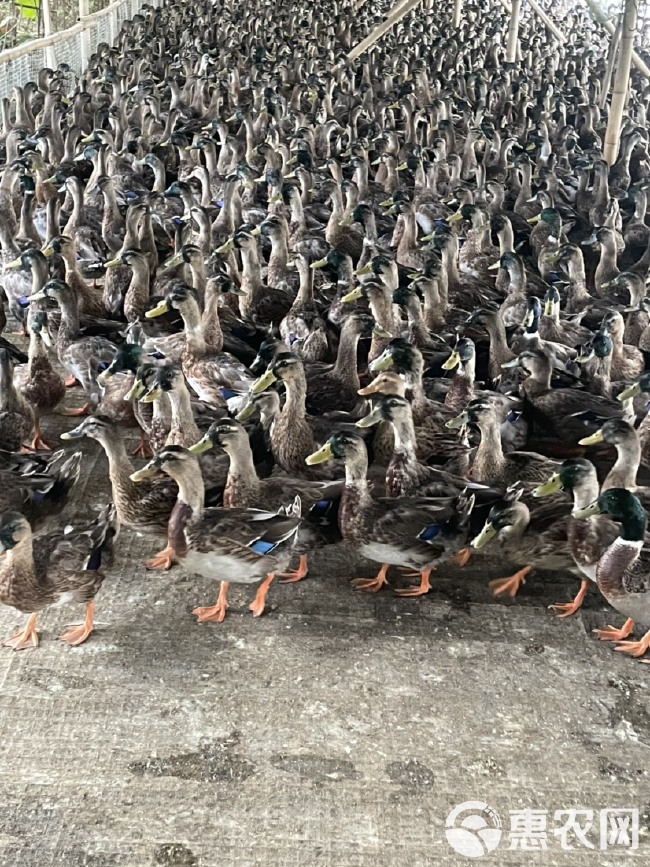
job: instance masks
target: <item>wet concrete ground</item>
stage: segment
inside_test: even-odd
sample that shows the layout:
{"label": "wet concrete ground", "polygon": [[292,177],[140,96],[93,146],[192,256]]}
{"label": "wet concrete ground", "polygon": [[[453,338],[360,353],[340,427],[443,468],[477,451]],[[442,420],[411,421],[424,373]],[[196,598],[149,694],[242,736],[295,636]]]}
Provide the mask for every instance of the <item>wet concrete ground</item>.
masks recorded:
{"label": "wet concrete ground", "polygon": [[[223,625],[197,625],[190,610],[213,600],[218,585],[177,572],[149,573],[140,565],[153,546],[124,531],[117,560],[97,599],[98,629],[85,646],[73,650],[56,640],[62,629],[83,612],[73,606],[45,612],[40,620],[42,643],[38,650],[0,653],[0,863],[5,867],[149,867],[294,867],[417,867],[471,863],[451,848],[445,836],[445,817],[460,802],[484,801],[500,815],[504,827],[499,847],[475,861],[488,865],[598,865],[616,867],[648,863],[650,848],[650,728],[649,669],[617,654],[591,636],[593,626],[623,621],[592,592],[582,613],[568,621],[558,620],[546,606],[570,598],[577,585],[571,577],[532,575],[513,605],[493,600],[486,591],[487,578],[504,572],[482,561],[436,577],[433,593],[422,599],[398,599],[388,589],[375,596],[351,590],[350,578],[373,570],[342,551],[326,550],[313,557],[310,577],[299,584],[272,586],[268,613],[256,622],[247,610],[252,588],[232,588],[232,607]],[[640,847],[599,850],[599,811],[609,807],[639,809]],[[84,488],[67,518],[106,498],[106,461],[96,444],[84,441]],[[546,810],[546,851],[510,849],[511,810]],[[593,810],[592,850],[570,838],[576,849],[566,852],[553,832],[555,810]],[[1,608],[0,632],[10,635],[24,620],[14,609]],[[54,418],[43,426],[51,441],[75,420]]]}

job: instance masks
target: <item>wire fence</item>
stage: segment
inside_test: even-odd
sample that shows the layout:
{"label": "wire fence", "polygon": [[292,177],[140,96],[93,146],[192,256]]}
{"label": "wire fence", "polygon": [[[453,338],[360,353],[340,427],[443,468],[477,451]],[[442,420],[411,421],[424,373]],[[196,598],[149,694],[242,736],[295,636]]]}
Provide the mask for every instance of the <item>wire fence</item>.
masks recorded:
{"label": "wire fence", "polygon": [[89,58],[101,43],[113,45],[125,20],[131,19],[146,7],[160,7],[164,0],[117,0],[100,11],[83,18],[71,27],[48,37],[29,41],[16,47],[0,52],[0,98],[10,97],[14,86],[23,86],[30,81],[36,81],[40,70],[45,67],[56,69],[63,64],[67,65],[71,79],[79,75],[85,70]]}

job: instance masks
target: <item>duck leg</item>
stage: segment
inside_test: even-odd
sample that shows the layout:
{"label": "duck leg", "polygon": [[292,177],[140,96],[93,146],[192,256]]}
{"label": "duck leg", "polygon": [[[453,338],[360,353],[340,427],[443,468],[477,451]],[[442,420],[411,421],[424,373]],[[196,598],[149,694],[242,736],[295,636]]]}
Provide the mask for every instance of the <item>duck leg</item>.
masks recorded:
{"label": "duck leg", "polygon": [[557,613],[560,618],[566,618],[576,613],[582,605],[590,583],[587,578],[582,579],[580,588],[574,599],[570,602],[566,603],[559,603],[550,605],[549,608]]}
{"label": "duck leg", "polygon": [[86,604],[86,613],[83,623],[79,625],[70,625],[63,634],[59,636],[60,640],[65,642],[72,646],[77,646],[85,642],[93,631],[94,625],[94,599]]}
{"label": "duck leg", "polygon": [[70,388],[74,387],[80,384],[74,375],[70,374],[64,379],[65,388]]}
{"label": "duck leg", "polygon": [[621,652],[636,658],[643,656],[650,648],[650,630],[638,641],[621,641],[618,646],[614,648],[617,652]]}
{"label": "duck leg", "polygon": [[222,581],[220,587],[218,598],[214,606],[198,607],[193,610],[192,614],[196,616],[199,623],[210,622],[221,623],[225,618],[228,607],[227,596],[229,585],[228,581]]}
{"label": "duck leg", "polygon": [[67,408],[62,411],[62,415],[70,417],[77,417],[89,414],[92,410],[91,404],[87,402],[82,406],[78,408]]}
{"label": "duck leg", "polygon": [[383,564],[377,575],[373,578],[369,579],[353,579],[352,584],[356,589],[374,593],[379,591],[384,585],[388,585],[387,577],[386,576],[389,568],[389,564]]}
{"label": "duck leg", "polygon": [[51,447],[43,440],[40,427],[40,422],[38,418],[35,417],[33,438],[30,444],[30,449],[35,450],[46,450],[51,451]]}
{"label": "duck leg", "polygon": [[430,577],[434,567],[427,567],[419,573],[413,573],[420,575],[420,584],[416,586],[397,589],[395,591],[396,594],[402,597],[413,597],[426,594],[431,590]]}
{"label": "duck leg", "polygon": [[275,573],[269,573],[261,583],[258,588],[257,592],[253,601],[249,606],[250,609],[255,617],[260,617],[265,608],[265,603],[268,590],[275,576]]}
{"label": "duck leg", "polygon": [[3,646],[11,647],[16,651],[24,649],[28,647],[37,647],[39,644],[39,637],[36,629],[37,613],[33,613],[29,617],[24,629],[15,635],[8,638],[2,642]]}
{"label": "duck leg", "polygon": [[147,569],[163,569],[168,571],[176,561],[176,553],[174,547],[168,543],[166,547],[151,558],[144,561],[144,564]]}
{"label": "duck leg", "polygon": [[603,641],[613,642],[622,641],[628,637],[633,631],[635,623],[633,618],[628,618],[621,628],[617,628],[610,626],[603,628],[598,628],[593,630],[599,639]]}
{"label": "duck leg", "polygon": [[146,435],[143,429],[140,430],[140,440],[138,445],[132,454],[133,456],[148,459],[152,457],[153,453],[150,445],[146,437]]}
{"label": "duck leg", "polygon": [[301,554],[300,556],[298,569],[284,573],[278,573],[278,576],[282,578],[281,583],[295,583],[306,577],[308,573],[308,558],[306,554]]}
{"label": "duck leg", "polygon": [[532,566],[526,566],[516,572],[512,575],[505,578],[492,580],[488,585],[490,592],[493,596],[498,596],[505,595],[514,598],[519,590],[521,585],[525,583],[525,578],[532,569]]}
{"label": "duck leg", "polygon": [[471,558],[471,549],[468,547],[464,547],[457,552],[450,558],[450,562],[451,562],[458,566],[463,567],[468,563]]}

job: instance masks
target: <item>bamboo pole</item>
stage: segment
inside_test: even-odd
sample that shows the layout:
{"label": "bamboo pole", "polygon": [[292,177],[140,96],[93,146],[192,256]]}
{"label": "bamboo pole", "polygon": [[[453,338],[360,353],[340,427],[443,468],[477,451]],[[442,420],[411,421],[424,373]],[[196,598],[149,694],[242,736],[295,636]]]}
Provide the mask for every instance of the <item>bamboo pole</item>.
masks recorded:
{"label": "bamboo pole", "polygon": [[621,37],[618,61],[612,93],[612,97],[604,142],[603,157],[610,166],[616,162],[618,155],[623,114],[627,100],[632,56],[637,19],[637,0],[626,0],[621,27]]}
{"label": "bamboo pole", "polygon": [[506,53],[506,62],[511,63],[515,63],[517,56],[519,24],[521,0],[512,0],[510,18],[508,30]]}
{"label": "bamboo pole", "polygon": [[[42,0],[41,6],[43,25],[43,34],[45,38],[52,36],[52,24],[50,0]],[[52,44],[48,44],[45,49],[46,63],[48,67],[53,68],[56,66],[56,60],[54,48]]]}
{"label": "bamboo pole", "polygon": [[454,0],[454,4],[452,22],[452,26],[456,29],[460,28],[461,16],[462,4],[462,0]]}
{"label": "bamboo pole", "polygon": [[[596,21],[612,36],[614,36],[616,28],[610,20],[604,20],[600,9],[593,0],[586,0],[586,3]],[[640,56],[633,50],[632,53],[632,61],[639,72],[650,80],[650,69]]]}
{"label": "bamboo pole", "polygon": [[605,74],[601,85],[602,89],[601,95],[599,103],[601,110],[605,109],[609,92],[614,67],[616,60],[621,33],[622,21],[622,16],[619,15],[614,33],[611,38]]}
{"label": "bamboo pole", "polygon": [[537,0],[528,0],[528,4],[544,24],[549,31],[555,38],[559,42],[563,45],[566,40],[565,37],[561,30],[555,24],[544,11],[537,2]]}
{"label": "bamboo pole", "polygon": [[403,3],[397,2],[385,20],[375,27],[371,33],[353,48],[347,55],[348,60],[354,60],[370,48],[389,30],[405,16],[409,12],[422,2],[422,0],[406,0]]}

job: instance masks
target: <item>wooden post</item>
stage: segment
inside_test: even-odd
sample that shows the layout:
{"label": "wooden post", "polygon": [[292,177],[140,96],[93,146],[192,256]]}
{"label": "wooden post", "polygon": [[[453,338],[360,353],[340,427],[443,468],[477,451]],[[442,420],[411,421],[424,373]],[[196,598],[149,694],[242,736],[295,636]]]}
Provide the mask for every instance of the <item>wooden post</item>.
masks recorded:
{"label": "wooden post", "polygon": [[535,0],[528,0],[528,4],[531,8],[541,20],[552,35],[562,44],[566,41],[563,33],[549,17]]}
{"label": "wooden post", "polygon": [[603,157],[610,166],[616,162],[619,150],[622,119],[627,99],[634,39],[637,20],[637,0],[626,0],[622,19],[620,47],[617,68],[612,93],[612,97],[604,142]]}
{"label": "wooden post", "polygon": [[409,12],[422,2],[422,0],[406,0],[406,2],[396,4],[388,15],[386,19],[374,28],[372,32],[352,49],[347,56],[348,60],[355,60],[362,54],[375,44],[380,37],[389,30],[405,16]]}
{"label": "wooden post", "polygon": [[462,0],[454,0],[454,4],[452,21],[452,25],[456,30],[460,27],[461,18]]}
{"label": "wooden post", "polygon": [[[604,20],[603,15],[600,9],[593,0],[586,0],[586,3],[592,14],[592,17],[613,37],[616,29],[615,25],[609,20]],[[632,51],[632,61],[639,72],[650,80],[650,69],[640,56],[634,51]]]}
{"label": "wooden post", "polygon": [[[50,0],[42,0],[41,6],[43,25],[43,33],[44,37],[50,37],[52,34],[52,21]],[[56,59],[53,45],[50,44],[45,47],[45,55],[47,67],[54,69],[56,65]]]}
{"label": "wooden post", "polygon": [[622,16],[619,15],[615,31],[611,38],[605,74],[602,83],[602,90],[599,104],[602,111],[605,108],[608,98],[612,75],[616,59],[621,34],[622,20]]}
{"label": "wooden post", "polygon": [[512,0],[511,7],[511,12],[508,31],[506,54],[506,62],[511,63],[516,62],[517,54],[519,23],[521,0]]}
{"label": "wooden post", "polygon": [[81,24],[81,28],[78,35],[79,45],[80,71],[85,72],[88,61],[88,37],[84,22],[85,18],[89,15],[89,0],[79,0],[78,12],[79,20]]}
{"label": "wooden post", "polygon": [[79,19],[83,19],[84,17],[88,16],[89,12],[89,0],[79,0]]}

